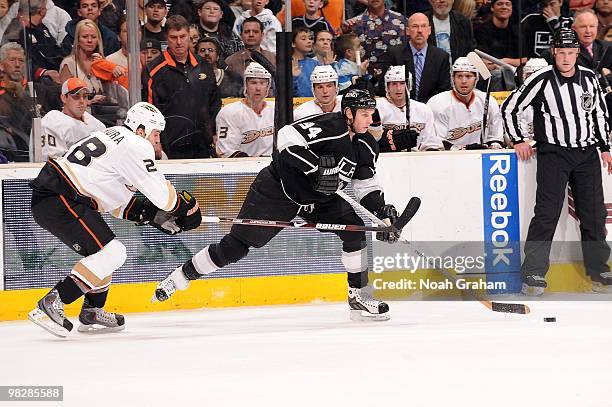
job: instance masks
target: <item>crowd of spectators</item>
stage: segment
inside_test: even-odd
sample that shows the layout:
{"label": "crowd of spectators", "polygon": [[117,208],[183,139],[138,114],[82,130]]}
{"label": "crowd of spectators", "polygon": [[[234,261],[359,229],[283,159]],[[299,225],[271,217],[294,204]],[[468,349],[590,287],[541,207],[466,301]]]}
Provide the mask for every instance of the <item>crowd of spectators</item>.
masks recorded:
{"label": "crowd of spectators", "polygon": [[[140,25],[139,52],[129,52],[125,0],[0,0],[0,152],[7,161],[31,161],[33,118],[63,109],[69,95],[62,93],[62,85],[72,78],[78,78],[86,87],[87,98],[83,117],[94,117],[106,126],[121,124],[128,107],[128,55],[138,55],[142,81],[142,99],[156,105],[167,118],[167,126],[161,137],[164,154],[169,158],[206,158],[220,156],[241,156],[245,154],[219,153],[217,118],[224,98],[244,98],[241,102],[253,109],[253,95],[247,96],[247,87],[259,97],[262,90],[271,98],[278,92],[273,80],[265,86],[250,85],[244,77],[245,70],[252,61],[254,51],[276,66],[276,33],[284,29],[285,0],[136,0]],[[549,48],[554,33],[561,28],[574,28],[581,42],[579,64],[595,71],[600,77],[604,90],[612,68],[612,0],[367,0],[292,0],[291,65],[294,97],[314,97],[313,76],[319,93],[326,87],[319,79],[331,74],[329,70],[316,71],[317,67],[330,67],[335,73],[333,96],[326,94],[323,99],[333,110],[335,97],[357,82],[364,83],[381,98],[389,97],[385,74],[390,67],[406,65],[411,75],[410,99],[426,104],[433,97],[451,90],[453,84],[451,66],[476,48],[504,62],[500,65],[485,61],[492,74],[491,90],[511,90],[520,85],[521,69],[530,58],[542,58],[550,62]]]}

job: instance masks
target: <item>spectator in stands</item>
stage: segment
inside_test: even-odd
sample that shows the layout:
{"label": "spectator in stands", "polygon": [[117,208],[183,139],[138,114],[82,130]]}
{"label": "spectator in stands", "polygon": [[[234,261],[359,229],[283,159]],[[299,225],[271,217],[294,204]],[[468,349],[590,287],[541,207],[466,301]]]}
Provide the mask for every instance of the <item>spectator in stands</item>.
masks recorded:
{"label": "spectator in stands", "polygon": [[158,107],[167,119],[166,129],[161,136],[163,148],[169,158],[207,158],[215,155],[212,145],[214,129],[210,126],[214,124],[221,103],[218,95],[214,72],[211,65],[189,51],[189,22],[181,15],[174,15],[167,18],[166,25],[168,37],[168,49],[147,67],[145,93],[143,98]]}
{"label": "spectator in stands", "polygon": [[[425,103],[434,95],[451,89],[449,55],[443,50],[428,43],[431,32],[431,28],[427,15],[420,13],[416,13],[409,17],[407,33],[410,39],[408,46],[402,44],[391,47],[385,58],[384,73],[391,66],[406,65],[412,74],[413,82],[411,93],[411,99]],[[384,81],[379,81],[378,95],[386,95],[386,91]]]}
{"label": "spectator in stands", "polygon": [[196,52],[196,45],[200,38],[200,35],[197,24],[191,24],[189,27],[189,49],[191,53],[195,54]]}
{"label": "spectator in stands", "polygon": [[322,30],[333,31],[331,24],[319,13],[323,6],[323,0],[303,0],[306,12],[302,15],[292,19],[292,28],[294,30],[300,27],[306,27],[315,34]]}
{"label": "spectator in stands", "polygon": [[360,42],[364,48],[366,57],[369,58],[370,63],[368,67],[369,73],[378,78],[382,73],[383,65],[383,56],[391,46],[405,43],[406,18],[398,13],[387,9],[383,0],[369,0],[367,11],[358,16],[346,21],[343,25],[343,30],[345,33],[351,31],[357,34]]}
{"label": "spectator in stands", "polygon": [[231,55],[244,49],[244,44],[240,38],[231,28],[221,21],[223,13],[221,0],[203,0],[198,7],[199,22],[198,27],[201,38],[214,38],[218,43],[221,48],[220,59],[224,60]]}
{"label": "spectator in stands", "polygon": [[160,56],[162,51],[161,44],[158,40],[154,39],[142,39],[140,43],[141,56],[145,57],[144,58],[144,62],[142,64],[143,67],[150,63],[155,59]]}
{"label": "spectator in stands", "polygon": [[58,45],[60,46],[66,34],[66,26],[71,19],[71,18],[68,12],[54,4],[53,0],[46,0],[46,5],[47,11],[42,23],[46,26]]}
{"label": "spectator in stands", "polygon": [[[345,6],[345,0],[324,0],[323,5],[320,11],[320,15],[326,19],[330,23],[332,27],[331,31],[335,32],[339,30],[345,18],[344,15],[344,11],[350,12],[349,8]],[[291,13],[293,18],[305,15],[306,11],[304,0],[291,0]],[[284,9],[277,14],[278,19],[284,23],[285,19],[285,14]],[[354,16],[354,14],[346,14],[346,20]],[[368,0],[362,0],[366,5]]]}
{"label": "spectator in stands", "polygon": [[258,63],[253,62],[246,68],[244,77],[245,99],[229,104],[222,108],[217,117],[217,137],[216,150],[219,157],[250,157],[268,156],[272,154],[274,130],[274,118],[275,104],[265,100],[271,86],[271,74]]}
{"label": "spectator in stands", "polygon": [[612,25],[608,25],[601,33],[598,37],[599,40],[604,41],[612,42]]}
{"label": "spectator in stands", "polygon": [[261,45],[263,40],[263,23],[258,19],[254,17],[249,17],[243,21],[241,38],[244,44],[245,49],[235,53],[224,60],[227,66],[226,73],[227,76],[226,81],[232,85],[229,90],[223,90],[224,94],[230,94],[235,97],[241,97],[243,94],[243,76],[245,68],[251,60],[251,51],[256,51],[260,53],[275,66],[276,64],[276,55],[272,52],[262,49]]}
{"label": "spectator in stands", "polygon": [[471,21],[475,16],[476,12],[476,4],[475,0],[454,0],[453,10],[462,15],[466,17]]}
{"label": "spectator in stands", "polygon": [[235,19],[239,18],[244,12],[250,10],[251,6],[252,0],[239,0],[237,1],[231,5],[231,9],[235,17]]}
{"label": "spectator in stands", "polygon": [[116,33],[118,33],[120,29],[121,18],[126,15],[126,7],[125,0],[100,0],[99,6],[100,8],[100,14],[99,21],[111,30]]}
{"label": "spectator in stands", "polygon": [[127,22],[125,16],[122,16],[120,24],[119,38],[121,45],[121,49],[107,56],[106,59],[111,62],[124,68],[128,68],[128,52],[127,48],[128,36],[128,31]]}
{"label": "spectator in stands", "polygon": [[304,117],[315,114],[335,112],[340,112],[342,96],[338,96],[339,89],[338,86],[338,76],[334,68],[329,65],[320,65],[314,69],[310,79],[312,84],[313,89],[314,99],[304,103],[294,110],[294,120],[298,120]]}
{"label": "spectator in stands", "polygon": [[209,37],[211,38],[201,38],[196,46],[197,54],[205,61],[211,64],[214,72],[219,96],[222,98],[234,96],[238,92],[234,89],[232,89],[232,85],[226,76],[225,69],[220,68],[220,63],[221,47],[215,38]]}
{"label": "spectator in stands", "polygon": [[320,64],[325,65],[334,64],[336,61],[336,56],[332,47],[333,41],[333,35],[330,31],[322,30],[315,33],[314,40],[314,57]]}
{"label": "spectator in stands", "polygon": [[269,0],[252,0],[251,9],[243,13],[234,23],[233,31],[238,35],[240,35],[242,31],[242,25],[245,19],[249,17],[256,17],[263,23],[264,29],[263,40],[261,46],[264,49],[271,52],[276,52],[276,32],[282,32],[282,27],[279,21],[272,13],[269,9],[263,8],[268,4]]}
{"label": "spectator in stands", "polygon": [[[42,152],[41,156],[43,163],[50,158],[57,158],[63,155],[71,146],[84,138],[89,136],[93,131],[103,131],[105,128],[104,124],[87,112],[88,105],[87,100],[89,94],[87,84],[78,78],[70,78],[63,83],[61,90],[61,98],[63,105],[62,111],[56,110],[51,110],[41,119],[42,135],[43,139],[42,144]],[[35,140],[31,140],[32,146]]]}
{"label": "spectator in stands", "polygon": [[292,48],[293,46],[292,61],[293,85],[294,93],[292,94],[296,97],[312,97],[312,85],[310,81],[310,77],[315,67],[320,63],[314,59],[307,56],[312,52],[312,34],[309,29],[302,27],[293,31]]}
{"label": "spectator in stands", "polygon": [[601,35],[606,29],[612,25],[612,0],[597,0],[595,7],[596,13],[598,20],[598,35]]}
{"label": "spectator in stands", "polygon": [[335,67],[338,74],[339,90],[343,91],[349,87],[353,82],[354,77],[366,76],[369,60],[365,58],[358,65],[357,58],[362,56],[364,51],[359,39],[355,33],[348,33],[337,38],[335,46],[338,62]]}
{"label": "spectator in stands", "polygon": [[471,23],[468,18],[453,10],[453,0],[429,0],[432,9],[425,13],[429,19],[432,32],[428,40],[430,45],[436,46],[451,55],[451,64],[459,57],[466,56],[469,52],[474,50],[475,45],[473,32]]}
{"label": "spectator in stands", "polygon": [[[515,67],[520,66],[518,34],[518,27],[510,24],[510,18],[512,14],[513,8],[511,0],[491,0],[491,7],[492,15],[490,19],[475,30],[475,37],[478,49],[491,55]],[[496,65],[485,60],[485,62],[491,71],[498,68]]]}
{"label": "spectator in stands", "polygon": [[18,42],[23,48],[28,50],[28,59],[30,64],[30,68],[35,80],[45,77],[52,79],[55,83],[60,84],[59,71],[60,65],[63,59],[62,52],[46,26],[42,22],[46,12],[46,5],[45,0],[20,0],[19,15],[23,27],[18,36]]}
{"label": "spectator in stands", "polygon": [[541,12],[527,15],[521,22],[521,27],[524,45],[522,51],[524,57],[530,58],[539,57],[545,49],[550,48],[554,34],[561,28],[570,28],[572,23],[572,18],[568,17],[562,16],[561,11],[563,0],[541,0]]}
{"label": "spectator in stands", "polygon": [[105,102],[106,98],[102,83],[92,72],[92,65],[94,61],[94,54],[104,55],[104,47],[100,40],[101,36],[98,26],[92,20],[86,19],[82,19],[76,26],[74,32],[75,38],[71,54],[63,59],[60,68],[60,79],[62,83],[72,77],[77,77],[84,81],[87,85],[89,93],[94,96],[89,100],[89,105],[98,104]]}
{"label": "spectator in stands", "polygon": [[29,141],[32,122],[35,112],[35,108],[28,92],[25,74],[26,59],[23,49],[18,43],[10,42],[0,47],[0,66],[2,73],[2,79],[0,83],[0,152],[10,161],[25,162],[29,161]]}
{"label": "spectator in stands", "polygon": [[120,49],[120,43],[117,34],[100,22],[98,20],[100,16],[99,0],[78,0],[78,4],[77,13],[79,17],[70,21],[66,26],[66,35],[63,40],[61,45],[64,56],[72,53],[72,48],[75,43],[75,34],[76,28],[79,22],[84,19],[88,19],[92,21],[97,25],[97,29],[101,35],[101,44],[108,54],[111,54]]}
{"label": "spectator in stands", "polygon": [[166,39],[167,37],[166,30],[163,23],[167,15],[167,5],[165,0],[148,0],[144,8],[146,20],[142,27],[142,35],[145,40],[152,39],[158,40],[162,45],[166,45]]}
{"label": "spectator in stands", "polygon": [[0,0],[0,40],[3,44],[10,41],[17,41],[16,33],[19,31],[20,25],[17,18],[19,9],[19,1],[13,1],[10,5],[8,0]]}

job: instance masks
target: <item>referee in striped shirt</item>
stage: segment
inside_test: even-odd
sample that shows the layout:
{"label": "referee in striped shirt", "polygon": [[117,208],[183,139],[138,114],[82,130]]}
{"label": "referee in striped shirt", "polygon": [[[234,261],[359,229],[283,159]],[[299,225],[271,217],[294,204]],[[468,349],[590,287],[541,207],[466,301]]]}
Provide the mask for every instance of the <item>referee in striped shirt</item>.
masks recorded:
{"label": "referee in striped shirt", "polygon": [[535,153],[519,126],[521,112],[529,106],[533,107],[534,138],[537,148],[537,188],[534,214],[529,227],[525,249],[525,258],[521,269],[522,277],[522,293],[529,295],[541,295],[547,286],[545,276],[550,264],[549,257],[553,237],[564,202],[567,183],[571,187],[577,215],[579,219],[585,268],[593,283],[593,289],[597,291],[612,291],[612,274],[607,263],[610,255],[610,248],[605,239],[605,222],[607,213],[604,203],[601,168],[597,148],[601,151],[602,164],[612,175],[612,158],[610,154],[610,131],[609,118],[604,98],[596,76],[591,70],[576,65],[580,45],[575,33],[568,29],[562,29],[557,34],[553,42],[554,65],[542,69],[531,75],[523,85],[509,96],[501,107],[505,131],[512,138],[518,159],[527,160]]}

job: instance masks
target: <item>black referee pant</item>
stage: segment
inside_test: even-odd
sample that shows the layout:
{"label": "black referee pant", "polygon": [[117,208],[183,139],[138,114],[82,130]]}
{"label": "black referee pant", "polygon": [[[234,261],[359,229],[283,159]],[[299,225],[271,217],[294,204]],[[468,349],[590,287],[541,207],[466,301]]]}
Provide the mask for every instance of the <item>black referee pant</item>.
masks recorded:
{"label": "black referee pant", "polygon": [[537,142],[537,186],[535,211],[529,227],[525,249],[525,259],[521,269],[523,278],[529,275],[545,276],[550,264],[549,258],[552,241],[564,202],[566,187],[569,182],[572,191],[576,214],[580,222],[581,241],[586,272],[595,281],[601,281],[600,273],[611,271],[607,263],[610,255],[610,247],[607,243],[605,225],[607,213],[604,203],[601,166],[596,147],[592,146],[582,149],[561,147],[550,144]]}

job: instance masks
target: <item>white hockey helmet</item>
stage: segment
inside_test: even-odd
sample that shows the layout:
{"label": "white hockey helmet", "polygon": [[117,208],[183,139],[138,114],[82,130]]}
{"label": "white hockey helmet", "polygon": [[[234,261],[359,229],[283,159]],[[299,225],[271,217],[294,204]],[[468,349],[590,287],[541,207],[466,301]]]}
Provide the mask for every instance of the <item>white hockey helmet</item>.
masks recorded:
{"label": "white hockey helmet", "polygon": [[244,94],[246,97],[247,81],[248,78],[253,78],[268,79],[268,90],[271,85],[271,74],[260,64],[256,62],[252,62],[245,68],[243,80],[244,90]]}
{"label": "white hockey helmet", "polygon": [[315,67],[310,77],[312,85],[312,90],[314,95],[314,85],[316,84],[333,82],[338,90],[338,76],[334,68],[330,65],[320,65]]}
{"label": "white hockey helmet", "polygon": [[[407,94],[409,95],[412,88],[412,76],[411,72],[408,72],[408,77],[406,80],[406,71],[405,66],[401,65],[396,66],[391,66],[387,71],[384,76],[385,84],[385,91],[390,82],[404,82],[405,84]],[[387,98],[389,96],[387,91]]]}
{"label": "white hockey helmet", "polygon": [[124,125],[129,128],[135,133],[139,127],[143,127],[145,132],[145,139],[149,136],[153,130],[163,131],[165,129],[166,121],[163,115],[158,108],[151,104],[146,102],[138,102],[131,107],[127,112],[126,118],[124,122]]}
{"label": "white hockey helmet", "polygon": [[548,64],[546,60],[542,58],[532,58],[524,65],[522,75],[524,81],[531,75],[539,70],[548,66]]}
{"label": "white hockey helmet", "polygon": [[471,63],[467,57],[458,57],[452,66],[451,71],[451,75],[453,75],[457,72],[471,72],[476,74],[478,78],[479,73],[477,68]]}

